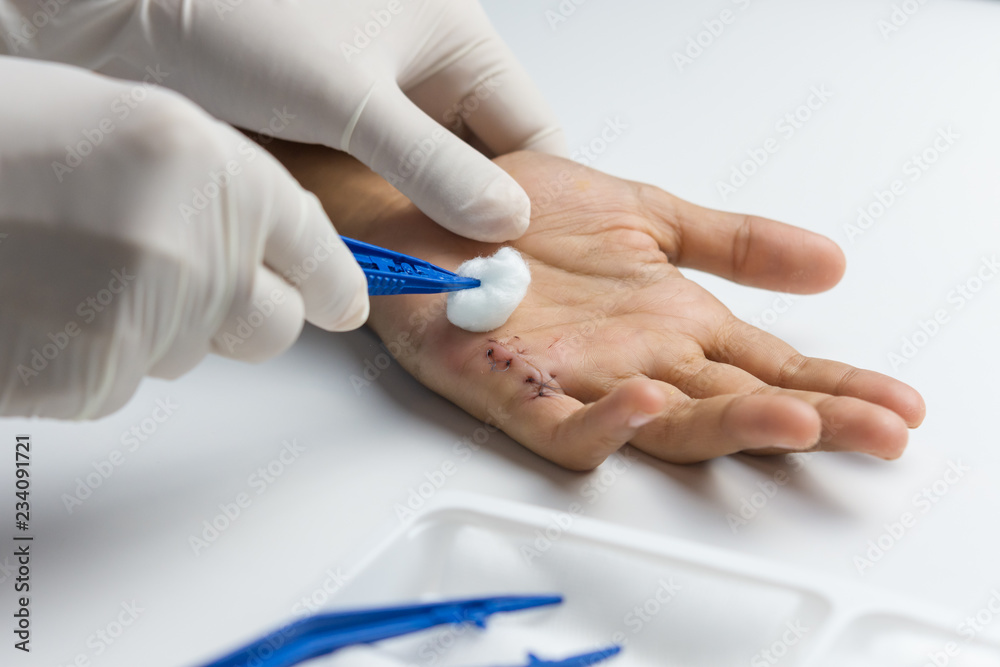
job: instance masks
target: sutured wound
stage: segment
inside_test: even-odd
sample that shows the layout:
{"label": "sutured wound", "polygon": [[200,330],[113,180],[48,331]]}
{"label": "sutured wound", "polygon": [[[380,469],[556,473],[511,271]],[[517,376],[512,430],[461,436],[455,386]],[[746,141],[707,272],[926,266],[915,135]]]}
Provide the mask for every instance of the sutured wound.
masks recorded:
{"label": "sutured wound", "polygon": [[[532,388],[534,394],[532,398],[544,397],[556,394],[565,393],[555,380],[555,375],[544,371],[525,358],[527,349],[518,349],[512,350],[507,347],[508,341],[503,342],[491,337],[485,353],[486,360],[491,372],[507,372],[513,367],[515,361],[519,362],[524,365],[526,371],[524,383]],[[516,342],[521,339],[515,335],[511,340]]]}

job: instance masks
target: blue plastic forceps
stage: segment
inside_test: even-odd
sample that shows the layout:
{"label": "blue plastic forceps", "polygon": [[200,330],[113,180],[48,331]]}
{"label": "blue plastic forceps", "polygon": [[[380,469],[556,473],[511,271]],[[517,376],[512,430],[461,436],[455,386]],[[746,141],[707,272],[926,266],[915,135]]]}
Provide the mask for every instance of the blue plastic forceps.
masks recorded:
{"label": "blue plastic forceps", "polygon": [[351,251],[367,277],[369,295],[424,294],[456,291],[479,287],[481,282],[477,279],[462,277],[452,272],[420,259],[404,254],[342,236],[344,242]]}
{"label": "blue plastic forceps", "polygon": [[[204,666],[205,667],[289,667],[351,645],[366,644],[423,630],[440,625],[472,623],[485,629],[487,618],[494,613],[515,611],[562,603],[562,597],[555,595],[542,596],[507,596],[472,599],[344,612],[321,613],[296,621]],[[621,650],[617,645],[562,660],[547,661],[530,654],[524,667],[588,667],[616,655]]]}

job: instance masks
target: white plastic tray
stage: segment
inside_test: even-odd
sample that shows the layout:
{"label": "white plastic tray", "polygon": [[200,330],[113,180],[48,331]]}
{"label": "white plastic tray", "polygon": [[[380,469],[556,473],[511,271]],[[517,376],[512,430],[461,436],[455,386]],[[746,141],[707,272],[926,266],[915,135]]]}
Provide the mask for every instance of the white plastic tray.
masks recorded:
{"label": "white plastic tray", "polygon": [[1000,644],[983,633],[958,633],[954,614],[866,587],[712,548],[616,526],[573,514],[469,494],[441,493],[424,513],[399,530],[358,567],[331,605],[340,608],[481,595],[560,592],[566,601],[557,607],[495,616],[485,632],[472,628],[448,628],[381,643],[378,653],[417,667],[522,664],[528,649],[551,660],[612,643],[624,644],[624,652],[606,664],[618,667],[807,665],[811,666],[1000,666]]}

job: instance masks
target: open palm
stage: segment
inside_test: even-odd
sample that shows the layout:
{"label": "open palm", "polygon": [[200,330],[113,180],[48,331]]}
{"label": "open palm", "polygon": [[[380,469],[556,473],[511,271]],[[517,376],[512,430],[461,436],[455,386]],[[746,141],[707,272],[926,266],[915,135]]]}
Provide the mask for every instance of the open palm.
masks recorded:
{"label": "open palm", "polygon": [[[832,361],[805,357],[777,338],[739,320],[709,292],[685,277],[678,267],[699,268],[744,284],[788,292],[813,293],[833,287],[844,272],[844,258],[838,247],[827,238],[775,221],[703,209],[653,187],[625,181],[559,158],[524,151],[496,159],[526,189],[533,203],[531,228],[512,244],[527,260],[534,278],[524,301],[504,326],[490,333],[470,333],[454,327],[445,319],[445,295],[374,297],[369,322],[403,366],[422,383],[479,418],[490,422],[536,453],[571,469],[590,469],[626,443],[670,462],[693,462],[741,451],[760,453],[815,449],[863,452],[894,459],[905,449],[908,428],[921,422],[925,406],[917,391],[892,378]],[[439,228],[395,193],[388,192],[377,217],[353,229],[363,239],[452,268],[471,256],[491,254],[498,246],[463,239]],[[344,205],[324,196],[324,168],[314,160],[286,160],[293,172],[322,198],[336,224]]]}

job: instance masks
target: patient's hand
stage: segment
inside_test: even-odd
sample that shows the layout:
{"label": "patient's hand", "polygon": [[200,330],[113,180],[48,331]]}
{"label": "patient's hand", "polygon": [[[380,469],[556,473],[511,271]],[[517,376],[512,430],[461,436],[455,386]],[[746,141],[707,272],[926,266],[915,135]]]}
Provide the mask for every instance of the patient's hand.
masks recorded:
{"label": "patient's hand", "polygon": [[[446,295],[374,297],[369,322],[402,365],[423,384],[550,460],[573,469],[590,469],[626,443],[670,462],[693,462],[741,451],[761,453],[795,450],[863,451],[884,458],[897,458],[906,446],[907,428],[920,424],[925,406],[917,391],[887,376],[832,361],[805,357],[775,337],[739,320],[707,291],[685,277],[677,267],[704,269],[740,283],[788,292],[811,293],[834,286],[844,271],[844,255],[827,238],[770,220],[703,209],[652,187],[621,180],[565,160],[534,153],[515,153],[496,160],[523,185],[533,202],[531,228],[513,244],[528,261],[534,279],[523,302],[504,327],[489,333],[470,333],[452,326],[445,317]],[[274,151],[304,184],[318,193],[340,233],[411,254],[451,269],[472,256],[492,253],[499,246],[468,241],[439,228],[370,172],[325,149],[280,144]]]}

